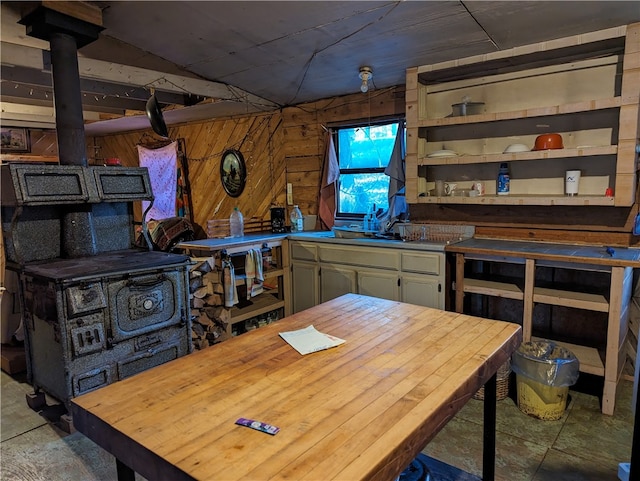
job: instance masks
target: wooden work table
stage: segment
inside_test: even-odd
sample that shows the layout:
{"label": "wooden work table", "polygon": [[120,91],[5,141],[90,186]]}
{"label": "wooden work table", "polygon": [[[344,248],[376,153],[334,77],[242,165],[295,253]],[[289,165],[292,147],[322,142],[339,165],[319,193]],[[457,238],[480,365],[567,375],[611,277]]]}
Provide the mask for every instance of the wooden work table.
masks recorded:
{"label": "wooden work table", "polygon": [[[532,340],[533,308],[535,303],[539,303],[607,313],[607,331],[606,348],[604,352],[576,344],[560,343],[572,351],[580,359],[580,371],[605,377],[602,401],[602,412],[611,415],[614,410],[617,385],[624,367],[626,354],[625,345],[629,327],[628,321],[633,279],[633,269],[640,267],[640,249],[615,247],[608,250],[604,246],[571,245],[536,242],[483,239],[471,239],[447,246],[446,251],[456,255],[455,310],[462,313],[465,293],[488,295],[523,301],[523,338],[525,342]],[[537,286],[535,275],[536,266],[541,266],[610,273],[610,283],[608,295],[603,295]],[[465,262],[469,260],[524,264],[524,279],[514,283],[465,277]]]}
{"label": "wooden work table", "polygon": [[[220,344],[157,367],[72,400],[72,414],[75,427],[118,459],[119,480],[133,479],[135,470],[149,480],[240,480],[281,479],[394,480],[485,382],[485,479],[493,479],[495,438],[495,373],[521,343],[521,329],[518,325],[349,293]],[[310,326],[347,341],[338,347],[303,356],[282,340],[278,333]],[[281,430],[274,436],[234,424],[241,416],[278,426]]]}

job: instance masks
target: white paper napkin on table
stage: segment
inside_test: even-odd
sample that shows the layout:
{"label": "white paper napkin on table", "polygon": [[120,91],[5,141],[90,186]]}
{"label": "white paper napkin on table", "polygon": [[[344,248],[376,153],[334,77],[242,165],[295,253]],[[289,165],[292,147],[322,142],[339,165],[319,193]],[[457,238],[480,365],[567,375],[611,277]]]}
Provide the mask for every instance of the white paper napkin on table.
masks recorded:
{"label": "white paper napkin on table", "polygon": [[312,324],[306,328],[294,331],[282,332],[278,334],[289,344],[301,354],[303,355],[335,347],[345,342],[345,340],[326,334],[320,332],[315,329]]}

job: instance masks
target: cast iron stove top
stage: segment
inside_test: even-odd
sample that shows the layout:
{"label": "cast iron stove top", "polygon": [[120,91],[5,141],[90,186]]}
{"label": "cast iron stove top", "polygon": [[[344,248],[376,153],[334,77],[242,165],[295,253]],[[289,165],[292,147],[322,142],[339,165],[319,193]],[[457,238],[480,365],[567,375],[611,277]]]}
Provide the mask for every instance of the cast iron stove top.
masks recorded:
{"label": "cast iron stove top", "polygon": [[129,249],[100,254],[93,256],[65,259],[58,259],[32,263],[24,266],[24,274],[41,277],[57,282],[75,280],[82,278],[87,278],[123,272],[131,272],[142,269],[161,268],[183,264],[189,260],[188,256],[179,254],[167,253],[159,251],[150,251],[134,249]]}

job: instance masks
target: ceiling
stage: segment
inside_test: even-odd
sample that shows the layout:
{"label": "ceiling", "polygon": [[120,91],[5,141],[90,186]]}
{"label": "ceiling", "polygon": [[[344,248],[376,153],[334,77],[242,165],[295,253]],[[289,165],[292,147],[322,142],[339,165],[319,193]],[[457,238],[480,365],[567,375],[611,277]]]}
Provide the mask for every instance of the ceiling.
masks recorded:
{"label": "ceiling", "polygon": [[[370,92],[405,83],[405,70],[409,67],[451,60],[640,21],[640,8],[636,1],[546,1],[158,1],[101,1],[86,3],[101,9],[104,29],[99,39],[79,50],[79,64],[87,133],[100,134],[150,127],[143,108],[153,88],[162,106],[167,124],[277,109],[282,107],[360,91],[359,67],[368,65],[374,71]],[[18,23],[28,2],[2,2],[1,95],[3,125],[53,125],[53,96],[47,51],[48,42],[26,36],[25,27]]]}

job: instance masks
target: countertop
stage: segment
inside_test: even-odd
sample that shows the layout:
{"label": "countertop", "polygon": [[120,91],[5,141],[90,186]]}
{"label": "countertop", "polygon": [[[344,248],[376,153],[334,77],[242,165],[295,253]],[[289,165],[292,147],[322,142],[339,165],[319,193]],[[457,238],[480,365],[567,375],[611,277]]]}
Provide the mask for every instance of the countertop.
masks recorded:
{"label": "countertop", "polygon": [[372,237],[350,238],[335,238],[332,231],[321,231],[319,232],[303,232],[288,235],[290,240],[319,242],[343,245],[356,245],[372,247],[381,247],[412,250],[437,251],[444,252],[446,244],[441,242],[433,242],[417,241],[405,242],[401,240],[391,240]]}
{"label": "countertop", "polygon": [[213,251],[252,244],[270,242],[285,239],[291,234],[286,233],[278,234],[267,232],[262,233],[248,234],[241,237],[213,238],[182,242],[176,245],[177,248],[182,249],[207,251]]}
{"label": "countertop", "polygon": [[332,231],[304,231],[299,233],[272,234],[268,232],[255,234],[249,234],[239,238],[206,239],[179,243],[176,247],[181,249],[198,250],[218,250],[261,242],[268,242],[283,239],[324,243],[330,244],[349,245],[415,250],[444,252],[446,244],[441,242],[404,242],[400,240],[390,240],[371,237],[355,238],[336,238]]}
{"label": "countertop", "polygon": [[446,251],[454,253],[490,255],[499,256],[527,258],[554,261],[587,263],[597,265],[617,267],[640,267],[640,249],[636,248],[614,247],[611,253],[607,252],[607,248],[603,246],[581,245],[563,244],[539,242],[473,238],[447,246]]}
{"label": "countertop", "polygon": [[640,268],[640,248],[613,247],[613,255],[607,252],[606,247],[600,246],[579,245],[493,239],[480,239],[474,238],[451,243],[415,241],[407,242],[370,237],[354,238],[336,238],[332,231],[304,231],[306,232],[276,234],[268,232],[246,235],[240,238],[205,239],[183,242],[176,246],[181,249],[213,251],[257,243],[266,243],[285,239],[299,241],[314,242],[338,245],[347,245],[444,252],[530,258],[569,262],[579,262],[610,266],[627,266]]}

